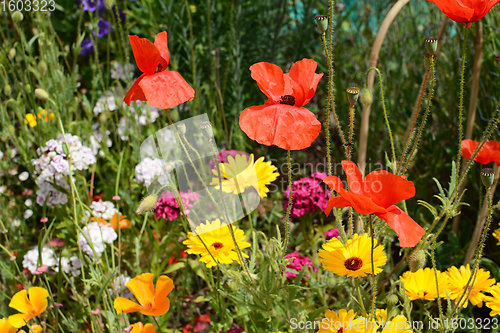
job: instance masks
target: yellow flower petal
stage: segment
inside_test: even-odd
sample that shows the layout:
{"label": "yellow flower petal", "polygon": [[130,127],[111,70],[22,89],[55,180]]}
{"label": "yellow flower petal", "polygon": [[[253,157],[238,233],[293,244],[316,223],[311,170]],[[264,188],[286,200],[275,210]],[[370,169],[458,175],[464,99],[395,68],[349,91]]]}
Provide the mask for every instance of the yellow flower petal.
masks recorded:
{"label": "yellow flower petal", "polygon": [[127,313],[136,312],[141,310],[142,306],[128,299],[122,297],[118,297],[114,302],[114,307],[118,314],[121,314],[122,312]]}
{"label": "yellow flower petal", "polygon": [[32,313],[34,309],[27,296],[27,291],[25,290],[21,290],[13,296],[10,303],[9,302],[9,307],[13,308],[24,314]]}
{"label": "yellow flower petal", "polygon": [[25,325],[26,325],[25,319],[23,318],[27,315],[20,313],[22,314],[18,314],[12,315],[9,317],[9,320],[10,324],[14,327],[19,328]]}
{"label": "yellow flower petal", "polygon": [[154,302],[154,294],[153,273],[145,273],[134,278],[129,281],[126,285],[132,292],[137,299],[141,305],[145,306]]}
{"label": "yellow flower petal", "polygon": [[8,318],[4,318],[0,319],[0,332],[5,333],[15,333],[17,330],[17,328],[11,325],[11,324]]}
{"label": "yellow flower petal", "polygon": [[45,311],[47,307],[48,303],[47,299],[49,295],[48,291],[46,289],[39,287],[33,287],[29,289],[29,299],[31,304],[34,309],[33,315],[36,316]]}

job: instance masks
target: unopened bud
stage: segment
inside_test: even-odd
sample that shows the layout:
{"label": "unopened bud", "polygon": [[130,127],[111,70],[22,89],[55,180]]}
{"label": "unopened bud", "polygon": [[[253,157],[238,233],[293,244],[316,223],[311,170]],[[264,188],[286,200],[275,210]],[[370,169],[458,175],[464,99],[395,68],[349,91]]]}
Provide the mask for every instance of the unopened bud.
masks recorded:
{"label": "unopened bud", "polygon": [[38,69],[40,73],[40,74],[44,75],[45,74],[47,69],[47,65],[45,61],[41,60],[38,64]]}
{"label": "unopened bud", "polygon": [[388,305],[391,306],[397,305],[397,304],[399,301],[399,299],[397,295],[393,294],[389,294],[384,298],[384,302]]}
{"label": "unopened bud", "polygon": [[437,55],[433,54],[426,53],[424,56],[424,63],[426,70],[431,70],[431,59],[435,62],[437,58]]}
{"label": "unopened bud", "polygon": [[328,16],[326,15],[319,15],[315,17],[315,19],[319,30],[323,35],[328,29]]}
{"label": "unopened bud", "polygon": [[485,187],[491,187],[494,181],[494,178],[495,174],[493,169],[489,168],[485,168],[481,170],[481,179]]}
{"label": "unopened bud", "polygon": [[426,49],[429,54],[435,54],[437,50],[438,42],[438,38],[434,37],[428,37],[424,39]]}
{"label": "unopened bud", "polygon": [[186,125],[183,123],[181,123],[176,126],[177,128],[177,129],[181,135],[185,135],[186,133]]}
{"label": "unopened bud", "polygon": [[424,250],[417,250],[411,255],[410,262],[410,268],[411,272],[415,272],[425,267],[426,261],[426,255]]}
{"label": "unopened bud", "polygon": [[373,100],[373,97],[371,92],[370,89],[366,88],[365,88],[362,93],[361,98],[361,103],[362,103],[364,107],[368,107],[372,104]]}
{"label": "unopened bud", "polygon": [[21,12],[17,11],[16,11],[12,14],[12,18],[15,23],[18,23],[22,21],[23,19],[23,14]]}
{"label": "unopened bud", "polygon": [[115,3],[115,0],[104,0],[104,4],[107,9],[111,10]]}
{"label": "unopened bud", "polygon": [[8,125],[8,131],[12,134],[16,133],[15,132],[15,129],[13,125]]}
{"label": "unopened bud", "polygon": [[38,99],[43,100],[43,101],[48,99],[49,97],[48,93],[44,90],[40,88],[36,88],[38,89],[35,89],[35,95]]}
{"label": "unopened bud", "polygon": [[66,142],[63,142],[62,147],[63,151],[66,156],[69,156],[70,152],[69,148]]}
{"label": "unopened bud", "polygon": [[136,211],[136,213],[141,215],[146,213],[152,210],[155,206],[157,202],[158,198],[157,196],[153,195],[149,195],[142,200],[139,206]]}
{"label": "unopened bud", "polygon": [[358,100],[359,96],[360,89],[356,87],[351,87],[347,88],[348,99],[351,106],[356,104],[357,100]]}
{"label": "unopened bud", "polygon": [[12,89],[10,85],[8,84],[7,83],[4,87],[3,91],[6,96],[10,96],[10,95],[12,91]]}
{"label": "unopened bud", "polygon": [[13,48],[11,50],[10,48],[9,55],[9,59],[12,59],[10,60],[14,59],[15,55],[16,57],[16,50],[17,49]]}

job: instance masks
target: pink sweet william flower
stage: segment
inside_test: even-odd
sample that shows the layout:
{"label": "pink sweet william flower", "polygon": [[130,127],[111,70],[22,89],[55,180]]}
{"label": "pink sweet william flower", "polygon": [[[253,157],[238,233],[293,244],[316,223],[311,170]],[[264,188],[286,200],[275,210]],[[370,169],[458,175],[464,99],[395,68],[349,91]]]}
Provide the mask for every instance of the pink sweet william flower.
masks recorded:
{"label": "pink sweet william flower", "polygon": [[339,235],[340,234],[338,229],[337,228],[333,228],[325,232],[325,238],[328,240],[332,238],[337,238]]}
{"label": "pink sweet william flower", "polygon": [[[180,210],[177,201],[173,192],[169,191],[162,193],[155,206],[155,219],[163,218],[171,221],[179,216]],[[188,214],[190,209],[193,207],[193,202],[199,200],[199,195],[195,192],[188,190],[188,192],[186,193],[179,191],[179,195],[182,201],[184,208],[186,214]]]}
{"label": "pink sweet william flower", "polygon": [[[287,270],[285,273],[287,279],[292,279],[296,277],[301,270],[304,267],[310,271],[316,272],[319,270],[313,266],[313,263],[309,257],[299,255],[299,252],[293,252],[286,256],[287,259],[294,258],[294,259],[290,264],[285,267],[291,269],[297,272],[297,273]],[[304,275],[306,279],[311,278],[307,275]],[[302,282],[305,283],[304,279]]]}
{"label": "pink sweet william flower", "polygon": [[32,274],[39,275],[47,271],[48,267],[47,265],[43,265],[43,266],[38,267],[36,271]]}
{"label": "pink sweet william flower", "polygon": [[[318,209],[322,211],[326,208],[328,201],[331,196],[330,191],[326,190],[322,180],[322,179],[328,176],[324,173],[317,172],[308,177],[302,178],[292,183],[292,203],[293,201],[292,209],[290,213],[291,217],[300,217],[309,212],[314,212]],[[284,194],[285,200],[285,209],[288,209],[289,195],[289,189],[288,187]]]}

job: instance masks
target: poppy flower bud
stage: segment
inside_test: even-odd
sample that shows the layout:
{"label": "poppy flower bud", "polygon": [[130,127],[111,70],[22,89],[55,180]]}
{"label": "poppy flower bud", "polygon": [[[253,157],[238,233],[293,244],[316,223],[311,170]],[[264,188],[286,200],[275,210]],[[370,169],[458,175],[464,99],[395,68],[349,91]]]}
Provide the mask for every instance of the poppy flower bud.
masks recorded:
{"label": "poppy flower bud", "polygon": [[48,93],[44,90],[40,88],[36,88],[38,89],[35,89],[35,96],[39,99],[43,101],[48,99],[49,97]]}
{"label": "poppy flower bud", "polygon": [[12,90],[10,85],[8,84],[7,83],[4,87],[3,91],[6,96],[10,96]]}
{"label": "poppy flower bud", "polygon": [[494,170],[490,168],[485,168],[481,170],[481,179],[485,187],[491,187],[494,181],[494,175],[495,177]]}
{"label": "poppy flower bud", "polygon": [[328,29],[328,16],[326,15],[319,15],[315,17],[315,18],[317,25],[318,28],[321,33],[321,34],[325,34],[325,33]]}
{"label": "poppy flower bud", "polygon": [[45,61],[44,62],[43,60],[38,63],[38,69],[40,73],[40,74],[44,75],[45,74],[47,69],[47,65]]}
{"label": "poppy flower bud", "polygon": [[179,131],[180,134],[185,135],[186,133],[186,125],[184,123],[180,123],[180,124],[176,126],[178,131]]}
{"label": "poppy flower bud", "polygon": [[424,250],[417,250],[411,255],[410,262],[410,268],[411,272],[415,272],[425,267],[426,261],[426,255]]}
{"label": "poppy flower bud", "polygon": [[430,70],[431,68],[431,59],[432,57],[433,61],[436,61],[437,57],[437,55],[433,54],[426,53],[424,56],[424,63],[426,70]]}
{"label": "poppy flower bud", "polygon": [[384,299],[384,301],[387,305],[392,306],[396,305],[399,301],[399,299],[397,295],[393,294],[388,294]]}
{"label": "poppy flower bud", "polygon": [[437,50],[438,40],[438,38],[434,37],[428,37],[424,39],[426,49],[429,54],[435,54]]}
{"label": "poppy flower bud", "polygon": [[17,49],[13,48],[11,50],[10,48],[9,55],[9,59],[13,60],[12,59],[16,56],[16,50]]}
{"label": "poppy flower bud", "polygon": [[16,11],[12,14],[12,18],[15,23],[18,23],[22,21],[23,19],[23,14],[21,12],[17,11]]}
{"label": "poppy flower bud", "polygon": [[362,103],[364,107],[368,107],[372,104],[373,100],[373,97],[371,91],[367,88],[365,88],[362,93],[361,98],[361,103]]}
{"label": "poppy flower bud", "polygon": [[141,215],[146,213],[152,210],[155,206],[157,202],[158,198],[158,197],[154,195],[150,195],[148,196],[142,200],[139,206],[136,211],[136,213]]}
{"label": "poppy flower bud", "polygon": [[356,87],[350,87],[346,90],[348,94],[348,99],[351,106],[356,104],[357,100],[358,100],[359,96],[360,89]]}
{"label": "poppy flower bud", "polygon": [[104,0],[104,4],[107,9],[111,10],[115,3],[115,0]]}

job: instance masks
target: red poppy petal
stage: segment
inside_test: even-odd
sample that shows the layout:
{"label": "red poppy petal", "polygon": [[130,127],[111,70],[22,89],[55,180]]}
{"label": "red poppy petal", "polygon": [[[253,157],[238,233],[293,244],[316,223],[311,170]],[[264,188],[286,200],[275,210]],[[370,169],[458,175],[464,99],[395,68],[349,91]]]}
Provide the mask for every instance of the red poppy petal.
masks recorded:
{"label": "red poppy petal", "polygon": [[[339,196],[335,198],[337,200],[333,200],[333,207],[342,208],[348,206],[353,207],[354,210],[363,215],[373,214],[378,213],[385,213],[386,209],[377,205],[373,202],[371,198],[361,195],[346,191],[342,189],[338,189]],[[345,204],[345,202],[337,198],[342,197],[349,204]],[[329,203],[330,205],[330,200],[334,198],[329,199]]]}
{"label": "red poppy petal", "polygon": [[463,140],[461,144],[461,156],[464,158],[470,159],[472,157],[473,153],[476,148],[479,142],[468,139],[464,140]]}
{"label": "red poppy petal", "polygon": [[350,202],[340,196],[336,196],[338,197],[331,197],[328,202],[324,212],[326,216],[329,216],[330,213],[333,208],[342,208],[351,206]]}
{"label": "red poppy petal", "polygon": [[261,91],[270,99],[277,103],[281,100],[281,96],[285,95],[285,84],[284,75],[282,69],[276,65],[270,63],[264,62],[260,62],[255,64],[250,67],[251,76],[257,83]]}
{"label": "red poppy petal", "polygon": [[153,74],[156,70],[162,59],[160,53],[154,44],[145,38],[140,38],[135,35],[129,35],[129,38],[132,48],[135,59],[138,66],[141,71],[146,74]]}
{"label": "red poppy petal", "polygon": [[397,206],[390,206],[385,214],[375,214],[380,218],[386,221],[389,226],[395,231],[399,238],[401,248],[402,247],[412,247],[416,246],[421,239],[425,235],[425,230],[409,216],[405,213]]}
{"label": "red poppy petal", "polygon": [[336,192],[340,192],[340,189],[344,189],[342,181],[337,177],[335,176],[328,176],[323,179],[324,184],[325,183]]}
{"label": "red poppy petal", "polygon": [[165,31],[158,34],[157,35],[155,39],[154,45],[160,53],[161,57],[164,61],[164,63],[162,63],[163,68],[166,69],[169,63],[169,53],[167,39],[167,32]]}
{"label": "red poppy petal", "polygon": [[484,0],[480,2],[478,1],[477,1],[471,5],[468,5],[473,8],[474,8],[474,14],[472,18],[471,17],[471,22],[475,22],[479,20],[485,16],[492,8],[494,6],[500,2],[500,0]]}
{"label": "red poppy petal", "polygon": [[433,3],[446,15],[451,19],[457,22],[471,22],[474,15],[474,8],[470,8],[476,5],[473,5],[470,7],[457,0],[427,0]]}
{"label": "red poppy petal", "polygon": [[128,105],[130,106],[131,101],[139,100],[143,101],[147,100],[140,86],[139,85],[140,81],[146,76],[146,74],[142,74],[142,75],[138,77],[132,86],[129,90],[124,98],[124,102]]}
{"label": "red poppy petal", "polygon": [[355,163],[350,161],[342,161],[342,166],[347,177],[347,181],[349,185],[349,191],[357,194],[364,195],[364,189],[363,191],[364,185],[363,176],[361,172]]}
{"label": "red poppy petal", "polygon": [[305,108],[282,104],[272,104],[270,105],[253,106],[245,109],[241,114],[239,120],[240,128],[247,134],[250,139],[254,140],[263,145],[275,145],[283,149],[292,150],[300,150],[309,147],[319,134],[321,129],[321,125],[314,114]]}
{"label": "red poppy petal", "polygon": [[191,86],[186,82],[178,72],[172,71],[166,71],[146,76],[139,84],[149,104],[155,107],[166,109],[171,108],[187,101],[190,101],[194,98],[195,92]]}
{"label": "red poppy petal", "polygon": [[394,175],[384,170],[381,171],[375,171],[369,174],[365,177],[364,188],[365,194],[369,197],[378,205],[387,209],[389,207],[400,201],[415,197],[415,188],[413,182],[405,179],[401,176]]}
{"label": "red poppy petal", "polygon": [[[500,166],[500,142],[493,140],[488,140],[483,146],[475,158],[475,161],[481,164],[488,164],[494,161]],[[465,158],[472,158],[474,151],[478,146],[479,142],[471,140],[463,140],[461,146],[461,156]]]}
{"label": "red poppy petal", "polygon": [[315,73],[317,66],[316,60],[308,59],[304,58],[303,60],[295,62],[290,69],[289,76],[292,81],[293,95],[295,98],[295,106],[304,106],[311,100],[315,93],[319,81],[323,75],[323,73],[319,74]]}

